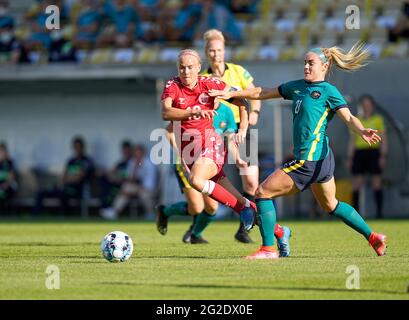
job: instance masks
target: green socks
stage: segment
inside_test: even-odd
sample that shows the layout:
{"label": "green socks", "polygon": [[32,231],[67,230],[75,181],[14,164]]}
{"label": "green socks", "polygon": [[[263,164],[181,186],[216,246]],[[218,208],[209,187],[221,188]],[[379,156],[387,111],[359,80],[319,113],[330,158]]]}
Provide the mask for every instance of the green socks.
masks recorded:
{"label": "green socks", "polygon": [[183,201],[164,207],[164,214],[168,217],[170,217],[174,215],[188,215],[187,206],[187,202]]}
{"label": "green socks", "polygon": [[372,231],[370,228],[359,214],[353,207],[346,203],[342,202],[338,202],[338,204],[334,211],[329,213],[339,218],[346,224],[361,234],[368,240]]}
{"label": "green socks", "polygon": [[197,237],[201,236],[202,233],[204,229],[208,226],[210,222],[214,220],[215,216],[215,214],[211,215],[204,211],[203,212],[196,216],[197,217],[195,222],[194,223],[193,231],[193,235]]}
{"label": "green socks", "polygon": [[259,198],[261,199],[255,199],[257,207],[257,213],[259,220],[259,227],[262,238],[262,242],[263,246],[274,246],[274,231],[276,223],[276,211],[272,199]]}

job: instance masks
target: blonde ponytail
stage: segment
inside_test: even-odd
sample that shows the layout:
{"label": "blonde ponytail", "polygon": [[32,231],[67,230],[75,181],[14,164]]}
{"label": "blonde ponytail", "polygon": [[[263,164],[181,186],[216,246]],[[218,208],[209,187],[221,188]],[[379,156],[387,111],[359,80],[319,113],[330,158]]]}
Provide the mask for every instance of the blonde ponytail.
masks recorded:
{"label": "blonde ponytail", "polygon": [[325,57],[330,64],[335,63],[340,69],[348,71],[353,71],[369,64],[366,62],[370,56],[370,54],[368,50],[364,48],[365,43],[361,42],[358,42],[346,53],[338,47],[322,48]]}

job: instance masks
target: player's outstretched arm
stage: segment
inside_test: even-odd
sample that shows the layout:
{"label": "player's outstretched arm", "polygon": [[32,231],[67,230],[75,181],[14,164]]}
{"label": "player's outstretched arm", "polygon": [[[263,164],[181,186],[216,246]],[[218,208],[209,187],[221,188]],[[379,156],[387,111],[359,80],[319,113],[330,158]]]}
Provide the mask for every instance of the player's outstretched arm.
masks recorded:
{"label": "player's outstretched arm", "polygon": [[336,111],[337,115],[341,118],[351,131],[358,135],[369,145],[376,144],[381,141],[381,137],[377,134],[377,130],[369,128],[364,128],[360,120],[353,115],[348,108],[341,108]]}
{"label": "player's outstretched arm", "polygon": [[238,91],[231,91],[231,92],[224,90],[210,90],[208,95],[221,98],[227,100],[233,98],[242,98],[256,100],[263,100],[276,98],[280,98],[281,96],[277,87],[275,88],[271,88],[256,87]]}
{"label": "player's outstretched arm", "polygon": [[[251,125],[253,126],[257,124],[261,108],[261,104],[260,100],[250,100],[249,119],[249,125]],[[251,83],[244,89],[248,89],[255,88],[255,84]]]}

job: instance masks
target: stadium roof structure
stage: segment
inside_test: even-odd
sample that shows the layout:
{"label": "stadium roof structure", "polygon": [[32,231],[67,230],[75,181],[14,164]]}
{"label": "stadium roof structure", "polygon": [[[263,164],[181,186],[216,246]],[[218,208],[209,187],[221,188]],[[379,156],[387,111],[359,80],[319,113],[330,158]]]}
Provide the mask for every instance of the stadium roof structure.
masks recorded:
{"label": "stadium roof structure", "polygon": [[144,77],[144,72],[138,67],[132,67],[128,66],[124,67],[114,66],[112,67],[108,66],[100,67],[102,66],[83,65],[71,64],[65,65],[59,64],[57,65],[52,65],[40,66],[36,65],[16,66],[2,66],[0,74],[0,81],[15,80],[81,80],[104,79],[113,79],[136,78]]}

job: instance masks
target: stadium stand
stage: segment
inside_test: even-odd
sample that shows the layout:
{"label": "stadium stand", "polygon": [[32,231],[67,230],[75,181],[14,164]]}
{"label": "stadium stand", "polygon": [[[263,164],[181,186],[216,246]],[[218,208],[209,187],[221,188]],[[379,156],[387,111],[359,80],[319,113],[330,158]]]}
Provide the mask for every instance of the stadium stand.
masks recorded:
{"label": "stadium stand", "polygon": [[[112,6],[118,0],[91,0],[83,2],[75,0],[55,1],[39,0],[33,1],[15,0],[9,2],[9,13],[15,20],[15,37],[30,48],[30,63],[45,63],[49,60],[47,48],[30,45],[33,34],[30,23],[43,13],[38,11],[49,3],[59,3],[62,33],[66,41],[75,43],[77,47],[77,61],[86,64],[100,64],[115,63],[134,64],[148,62],[165,62],[173,57],[172,50],[176,51],[183,47],[194,46],[200,50],[202,44],[200,38],[200,11],[209,3],[215,2],[219,7],[224,6],[231,14],[242,36],[242,41],[237,39],[230,43],[234,58],[241,61],[266,60],[280,60],[285,61],[298,59],[307,47],[319,43],[326,45],[336,44],[346,48],[358,40],[367,41],[375,57],[408,57],[408,39],[394,38],[393,42],[388,41],[388,35],[404,12],[403,0],[368,0],[354,1],[338,0],[334,1],[302,0],[264,0],[246,1],[247,5],[237,5],[235,1],[210,1],[206,0],[190,1],[175,0],[169,1],[145,1],[123,0],[142,20],[136,25],[132,43],[127,44],[115,42],[126,50],[106,41],[103,47],[98,47],[92,40],[86,45],[78,45],[78,18],[86,14],[88,23],[95,20],[98,25],[94,38],[99,38],[113,28],[113,19]],[[346,8],[353,3],[360,8],[360,30],[346,30],[344,24],[347,15]],[[98,14],[89,14],[87,4],[92,4],[94,11],[98,9]],[[43,35],[41,39],[46,46],[47,35]]]}

